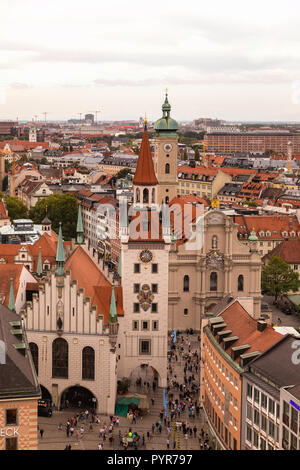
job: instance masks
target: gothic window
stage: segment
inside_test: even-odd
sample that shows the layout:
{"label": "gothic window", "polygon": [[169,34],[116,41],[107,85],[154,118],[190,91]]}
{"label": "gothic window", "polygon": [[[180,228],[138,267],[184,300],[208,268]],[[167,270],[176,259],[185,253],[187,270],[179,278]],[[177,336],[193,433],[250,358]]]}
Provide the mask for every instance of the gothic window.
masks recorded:
{"label": "gothic window", "polygon": [[183,291],[185,292],[189,292],[189,276],[187,275],[185,275],[183,281]]}
{"label": "gothic window", "polygon": [[58,338],[53,341],[52,348],[52,378],[68,378],[68,344],[66,340],[62,338]]}
{"label": "gothic window", "polygon": [[38,374],[38,345],[32,342],[28,344],[29,345],[33,361],[35,368],[37,376]]}
{"label": "gothic window", "polygon": [[244,289],[244,277],[243,275],[239,275],[238,280],[238,291],[243,291]]}
{"label": "gothic window", "polygon": [[216,272],[212,272],[210,276],[210,291],[217,291],[217,284],[218,280],[217,278],[217,274]]}
{"label": "gothic window", "polygon": [[212,238],[212,249],[217,249],[218,247],[218,238],[215,234]]}
{"label": "gothic window", "polygon": [[168,174],[170,173],[170,165],[168,162],[165,166],[165,173]]}
{"label": "gothic window", "polygon": [[95,359],[95,353],[93,348],[91,347],[84,347],[82,351],[82,377],[83,381],[85,379],[94,380]]}
{"label": "gothic window", "polygon": [[146,187],[143,191],[143,203],[149,203],[149,191]]}
{"label": "gothic window", "polygon": [[140,191],[138,187],[136,190],[136,202],[139,203],[140,201]]}

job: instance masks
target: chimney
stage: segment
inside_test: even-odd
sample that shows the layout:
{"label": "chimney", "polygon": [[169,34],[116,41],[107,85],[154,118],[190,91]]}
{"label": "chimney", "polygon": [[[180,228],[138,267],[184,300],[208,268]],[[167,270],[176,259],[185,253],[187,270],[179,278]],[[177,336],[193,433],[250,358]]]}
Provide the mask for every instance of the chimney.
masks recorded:
{"label": "chimney", "polygon": [[267,323],[266,322],[262,320],[258,320],[257,323],[257,329],[259,332],[263,332],[267,326]]}

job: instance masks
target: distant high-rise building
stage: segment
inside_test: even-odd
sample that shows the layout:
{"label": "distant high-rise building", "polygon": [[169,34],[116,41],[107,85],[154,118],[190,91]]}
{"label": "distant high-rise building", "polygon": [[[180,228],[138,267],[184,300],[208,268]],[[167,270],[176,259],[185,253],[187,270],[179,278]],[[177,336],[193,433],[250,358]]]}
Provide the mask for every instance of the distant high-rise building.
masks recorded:
{"label": "distant high-rise building", "polygon": [[94,122],[94,114],[86,114],[85,117],[85,121],[86,123],[90,123],[93,124]]}

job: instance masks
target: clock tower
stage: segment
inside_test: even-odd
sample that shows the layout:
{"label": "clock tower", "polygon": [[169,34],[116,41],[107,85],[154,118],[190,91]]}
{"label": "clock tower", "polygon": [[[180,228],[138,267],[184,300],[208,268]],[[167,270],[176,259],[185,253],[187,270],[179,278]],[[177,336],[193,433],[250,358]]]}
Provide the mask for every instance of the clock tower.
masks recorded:
{"label": "clock tower", "polygon": [[168,96],[166,92],[165,100],[162,106],[163,117],[156,121],[154,127],[155,131],[154,150],[154,166],[155,172],[158,182],[158,193],[157,200],[158,204],[166,203],[168,204],[173,198],[177,196],[177,170],[178,148],[178,137],[177,133],[178,127],[178,123],[170,117],[171,107],[168,101]]}
{"label": "clock tower", "polygon": [[147,131],[145,126],[136,172],[133,181],[134,202],[127,215],[122,213],[128,209],[126,203],[120,211],[121,268],[120,273],[123,297],[124,320],[120,322],[119,335],[119,345],[118,378],[129,377],[133,386],[139,381],[153,383],[160,387],[167,387],[168,313],[169,252],[171,243],[169,208],[164,205],[160,213],[157,201],[157,184]]}

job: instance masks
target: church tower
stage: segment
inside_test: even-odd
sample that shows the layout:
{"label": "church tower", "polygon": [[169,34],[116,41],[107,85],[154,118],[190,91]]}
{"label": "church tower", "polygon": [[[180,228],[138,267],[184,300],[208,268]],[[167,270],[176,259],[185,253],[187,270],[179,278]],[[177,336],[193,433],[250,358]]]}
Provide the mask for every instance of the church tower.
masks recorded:
{"label": "church tower", "polygon": [[163,117],[156,121],[154,126],[155,132],[155,137],[154,144],[155,148],[154,155],[154,164],[155,172],[158,182],[158,204],[166,203],[168,204],[173,198],[177,196],[177,170],[178,148],[178,137],[177,133],[178,127],[178,123],[170,117],[171,110],[171,106],[168,101],[168,96],[166,92],[165,100],[162,106]]}
{"label": "church tower", "polygon": [[157,203],[157,189],[158,181],[155,174],[147,129],[147,121],[145,120],[144,132],[141,145],[135,174],[133,179],[134,201],[134,206],[144,208],[156,207]]}

